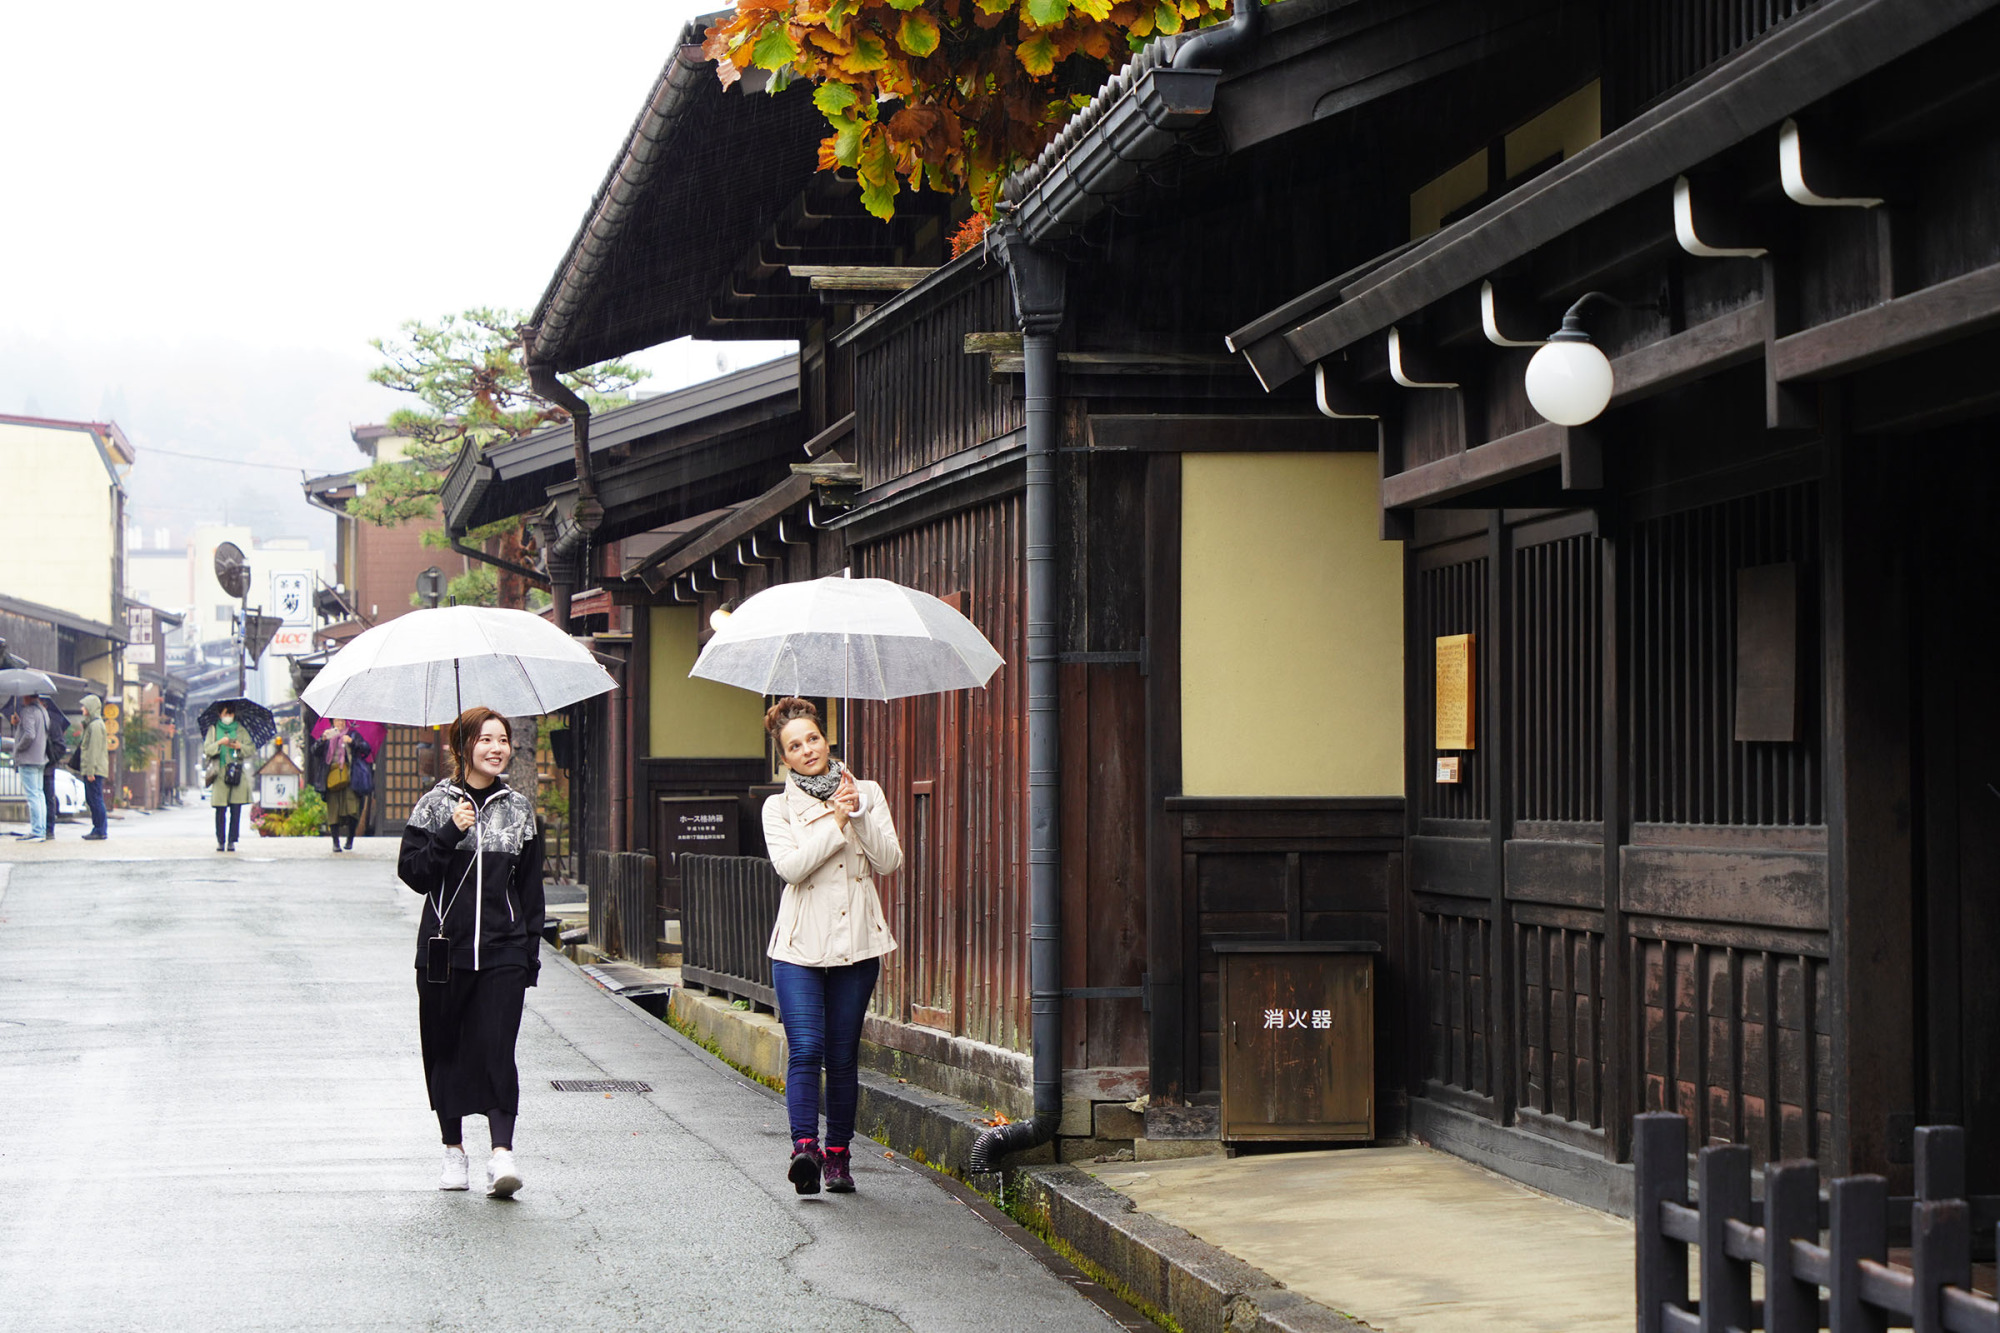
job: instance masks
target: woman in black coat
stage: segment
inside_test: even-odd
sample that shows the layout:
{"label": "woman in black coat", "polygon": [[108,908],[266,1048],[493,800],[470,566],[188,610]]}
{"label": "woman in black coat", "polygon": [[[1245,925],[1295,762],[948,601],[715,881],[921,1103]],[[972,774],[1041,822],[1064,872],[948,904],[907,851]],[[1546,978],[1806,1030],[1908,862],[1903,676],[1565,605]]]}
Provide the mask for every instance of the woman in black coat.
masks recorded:
{"label": "woman in black coat", "polygon": [[427,1085],[446,1149],[440,1190],[468,1189],[470,1173],[463,1145],[462,1117],[481,1113],[488,1120],[492,1150],[486,1171],[488,1195],[510,1198],[523,1184],[511,1151],[520,1093],[514,1051],[527,987],[534,985],[539,971],[539,934],[544,917],[543,852],[531,797],[510,789],[502,777],[513,754],[507,719],[485,707],[463,712],[448,730],[454,774],[420,798],[410,814],[401,843],[398,874],[410,888],[426,895],[416,958],[420,1026]]}

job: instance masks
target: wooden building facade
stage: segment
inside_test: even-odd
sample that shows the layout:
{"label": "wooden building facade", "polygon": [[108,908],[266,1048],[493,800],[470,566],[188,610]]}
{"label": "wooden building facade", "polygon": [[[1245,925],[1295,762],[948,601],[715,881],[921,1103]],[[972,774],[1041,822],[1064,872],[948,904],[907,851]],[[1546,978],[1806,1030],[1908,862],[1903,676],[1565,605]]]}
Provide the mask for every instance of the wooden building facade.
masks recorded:
{"label": "wooden building facade", "polygon": [[[1993,493],[1983,361],[2000,318],[1990,5],[1969,0],[1450,4],[1285,0],[1248,16],[1227,46],[1150,45],[1014,183],[987,243],[948,261],[935,202],[907,195],[893,225],[861,216],[849,181],[812,175],[799,89],[768,99],[717,87],[690,34],[641,119],[650,164],[690,152],[646,117],[763,165],[718,187],[727,226],[688,205],[691,172],[648,178],[629,145],[538,312],[537,355],[559,370],[684,334],[798,338],[796,413],[769,424],[769,472],[706,500],[637,469],[594,540],[650,534],[648,552],[591,567],[603,604],[630,608],[629,691],[593,728],[647,800],[738,790],[744,829],[776,773],[747,709],[726,723],[739,756],[658,752],[711,614],[774,582],[850,571],[918,586],[960,606],[1008,659],[985,691],[852,709],[835,739],[891,799],[909,860],[883,887],[897,939],[867,1034],[878,1062],[944,1091],[1023,1114],[1031,1076],[1026,358],[1052,329],[1063,1087],[1083,1104],[1148,1094],[1146,1137],[1215,1138],[1224,1037],[1217,946],[1363,941],[1376,953],[1375,1134],[1414,1135],[1599,1207],[1625,1205],[1631,1112],[1681,1109],[1702,1136],[1849,1170],[1899,1170],[1911,1124],[1978,1114],[1993,1057],[1975,966],[1992,934],[1975,885],[1998,853],[1981,754],[1993,660],[1975,618],[1993,574],[1976,536]],[[1614,368],[1610,410],[1584,427],[1551,425],[1526,400],[1524,367],[1573,301],[1600,290],[1580,317]],[[927,269],[872,292],[810,286],[792,265]],[[1437,717],[1439,641],[1470,646],[1463,714]],[[1029,255],[1058,275],[1054,301],[1028,310],[1017,282]],[[658,820],[631,816],[605,845],[658,843]]]}
{"label": "wooden building facade", "polygon": [[[1990,556],[1968,542],[1993,500],[1991,328],[2000,318],[1994,80],[1981,69],[2000,32],[1990,6],[1825,0],[1815,6],[1725,6],[1719,29],[1670,4],[1619,11],[1591,96],[1601,133],[1513,184],[1494,172],[1439,229],[1236,330],[1231,339],[1273,387],[1317,378],[1326,409],[1380,422],[1385,523],[1408,549],[1409,893],[1415,942],[1416,1133],[1569,1194],[1620,1206],[1634,1110],[1679,1110],[1701,1143],[1746,1142],[1765,1160],[1815,1156],[1827,1171],[1908,1173],[1911,1125],[1990,1115],[1991,1018],[1967,967],[1996,941],[1975,885],[1994,855],[1995,795],[1966,765],[1991,729],[1992,658],[1977,620],[1993,579]],[[1528,359],[1568,306],[1592,290],[1613,295],[1584,317],[1615,373],[1609,411],[1576,428],[1542,420],[1523,393]],[[1469,743],[1439,734],[1433,668],[1449,635],[1476,642],[1476,729]],[[1499,157],[1519,124],[1477,123],[1431,170],[1483,139]],[[1999,1158],[1972,1164],[1990,1186]]]}

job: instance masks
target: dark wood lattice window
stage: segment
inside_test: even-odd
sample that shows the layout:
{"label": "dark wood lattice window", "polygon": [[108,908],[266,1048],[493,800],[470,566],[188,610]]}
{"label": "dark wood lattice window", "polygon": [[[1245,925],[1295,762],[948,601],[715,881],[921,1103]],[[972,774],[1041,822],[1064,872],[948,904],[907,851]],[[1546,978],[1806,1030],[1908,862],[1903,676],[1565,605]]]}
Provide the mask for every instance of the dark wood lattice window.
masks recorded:
{"label": "dark wood lattice window", "polygon": [[1593,822],[1601,820],[1601,696],[1602,552],[1598,537],[1582,535],[1520,548],[1514,552],[1513,620],[1514,716],[1512,768],[1516,819],[1536,821]]}
{"label": "dark wood lattice window", "polygon": [[1435,641],[1442,636],[1474,633],[1479,668],[1475,673],[1475,688],[1479,696],[1474,712],[1475,750],[1464,754],[1459,783],[1421,782],[1419,788],[1422,813],[1427,818],[1470,820],[1486,819],[1489,810],[1488,785],[1480,758],[1490,743],[1489,709],[1483,706],[1490,696],[1489,672],[1483,669],[1490,653],[1487,632],[1487,560],[1475,559],[1420,570],[1418,618],[1421,636],[1416,648],[1424,665],[1423,687],[1419,691],[1420,739],[1426,753],[1435,735],[1435,692],[1431,685],[1435,669]]}
{"label": "dark wood lattice window", "polygon": [[[1630,605],[1631,775],[1634,819],[1641,823],[1810,826],[1824,823],[1818,680],[1817,570],[1819,497],[1817,483],[1805,483],[1671,515],[1638,525],[1633,538]],[[1787,563],[1798,566],[1798,739],[1789,743],[1735,740],[1738,571]]]}

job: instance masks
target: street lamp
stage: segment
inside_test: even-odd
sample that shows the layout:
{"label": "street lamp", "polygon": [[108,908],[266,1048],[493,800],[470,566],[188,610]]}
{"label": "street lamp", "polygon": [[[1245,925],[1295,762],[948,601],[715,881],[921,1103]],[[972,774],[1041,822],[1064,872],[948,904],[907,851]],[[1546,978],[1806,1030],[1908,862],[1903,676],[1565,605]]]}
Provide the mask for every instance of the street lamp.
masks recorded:
{"label": "street lamp", "polygon": [[1593,299],[1626,306],[1603,292],[1591,292],[1578,299],[1564,315],[1560,329],[1533,355],[1525,373],[1525,388],[1531,405],[1546,419],[1561,426],[1578,427],[1595,419],[1607,408],[1615,385],[1611,363],[1582,327],[1580,310]]}

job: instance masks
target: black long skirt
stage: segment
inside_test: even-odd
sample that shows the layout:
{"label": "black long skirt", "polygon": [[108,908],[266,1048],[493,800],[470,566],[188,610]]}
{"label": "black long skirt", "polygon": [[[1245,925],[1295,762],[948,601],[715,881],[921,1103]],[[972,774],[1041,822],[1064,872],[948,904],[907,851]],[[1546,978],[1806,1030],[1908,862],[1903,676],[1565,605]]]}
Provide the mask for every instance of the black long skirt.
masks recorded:
{"label": "black long skirt", "polygon": [[453,1117],[486,1113],[518,1114],[519,1083],[515,1052],[528,978],[527,969],[515,964],[474,971],[454,969],[447,983],[428,983],[419,969],[417,976],[422,1051],[431,1106],[440,1116]]}

